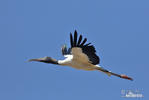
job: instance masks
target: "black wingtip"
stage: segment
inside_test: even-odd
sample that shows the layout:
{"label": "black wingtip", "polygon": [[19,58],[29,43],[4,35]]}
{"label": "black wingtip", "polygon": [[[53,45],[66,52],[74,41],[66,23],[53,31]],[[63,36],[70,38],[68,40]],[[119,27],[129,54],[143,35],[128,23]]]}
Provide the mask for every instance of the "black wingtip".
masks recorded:
{"label": "black wingtip", "polygon": [[70,37],[71,47],[73,47],[73,37],[71,31],[70,33]]}
{"label": "black wingtip", "polygon": [[80,46],[83,46],[87,40],[87,38],[85,38],[81,44]]}
{"label": "black wingtip", "polygon": [[62,55],[68,54],[67,53],[67,49],[66,45],[64,45],[61,47]]}
{"label": "black wingtip", "polygon": [[92,43],[87,43],[89,44],[85,44],[84,46],[88,46]]}
{"label": "black wingtip", "polygon": [[75,29],[74,33],[77,33],[77,30]]}
{"label": "black wingtip", "polygon": [[74,41],[73,46],[76,47],[77,45],[77,31],[75,29],[74,36]]}
{"label": "black wingtip", "polygon": [[80,35],[79,38],[77,45],[78,46],[79,46],[82,40],[82,35]]}

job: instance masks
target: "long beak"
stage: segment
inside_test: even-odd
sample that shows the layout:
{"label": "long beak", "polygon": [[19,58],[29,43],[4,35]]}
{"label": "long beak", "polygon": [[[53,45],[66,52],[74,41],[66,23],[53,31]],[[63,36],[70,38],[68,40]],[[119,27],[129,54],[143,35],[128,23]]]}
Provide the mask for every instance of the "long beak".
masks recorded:
{"label": "long beak", "polygon": [[58,64],[58,61],[57,60],[50,57],[44,57],[42,58],[32,59],[28,60],[29,62],[34,61],[41,62],[54,64]]}
{"label": "long beak", "polygon": [[44,61],[43,58],[39,58],[37,59],[29,59],[28,62],[34,61],[43,62]]}

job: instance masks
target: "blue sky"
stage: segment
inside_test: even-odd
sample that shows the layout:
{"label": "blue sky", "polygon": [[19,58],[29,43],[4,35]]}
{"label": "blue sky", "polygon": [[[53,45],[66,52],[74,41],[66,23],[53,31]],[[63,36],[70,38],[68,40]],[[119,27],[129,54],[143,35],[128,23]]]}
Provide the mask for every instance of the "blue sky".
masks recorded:
{"label": "blue sky", "polygon": [[[149,82],[148,78],[149,62],[149,23],[149,0],[0,0],[0,43],[1,47],[0,58],[0,99],[3,100],[107,100],[111,99],[116,100],[126,100],[127,98],[122,98],[121,90],[130,90],[134,91],[137,90],[145,96],[141,100],[148,100],[149,87],[148,86]],[[89,42],[95,45],[97,52],[101,59],[101,66],[114,72],[122,74],[126,74],[133,77],[135,81],[124,80],[113,76],[109,77],[101,72],[95,71],[88,71],[78,70],[68,67],[39,63],[28,63],[27,60],[33,58],[48,56],[58,59],[63,59],[60,49],[63,44],[67,44],[69,47],[69,33],[74,31],[75,29],[85,37],[87,37]]]}

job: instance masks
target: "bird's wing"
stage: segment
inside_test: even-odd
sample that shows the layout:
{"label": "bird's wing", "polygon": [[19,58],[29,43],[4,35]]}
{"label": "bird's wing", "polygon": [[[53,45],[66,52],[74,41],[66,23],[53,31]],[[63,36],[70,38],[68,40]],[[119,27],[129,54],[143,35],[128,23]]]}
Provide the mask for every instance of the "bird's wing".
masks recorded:
{"label": "bird's wing", "polygon": [[64,57],[71,54],[71,52],[70,47],[68,50],[66,46],[67,45],[63,45],[61,48],[62,54]]}
{"label": "bird's wing", "polygon": [[77,34],[78,36],[76,29],[74,33],[74,39],[71,33],[70,34],[70,38],[71,48],[71,52],[75,57],[79,57],[79,59],[87,60],[93,64],[95,65],[100,63],[100,58],[96,55],[96,51],[93,45],[89,45],[92,43],[89,43],[85,44],[87,40],[87,38],[84,38],[84,41],[82,35],[80,35],[78,41],[77,38],[78,37]]}

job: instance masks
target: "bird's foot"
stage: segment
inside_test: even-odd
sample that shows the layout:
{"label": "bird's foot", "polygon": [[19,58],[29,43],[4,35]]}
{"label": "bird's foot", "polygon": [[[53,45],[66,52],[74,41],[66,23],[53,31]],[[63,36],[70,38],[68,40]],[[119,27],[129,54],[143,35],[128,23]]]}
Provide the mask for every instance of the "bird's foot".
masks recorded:
{"label": "bird's foot", "polygon": [[127,76],[128,75],[120,75],[121,77],[119,78],[127,79],[133,81],[133,79],[132,78]]}

